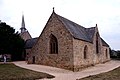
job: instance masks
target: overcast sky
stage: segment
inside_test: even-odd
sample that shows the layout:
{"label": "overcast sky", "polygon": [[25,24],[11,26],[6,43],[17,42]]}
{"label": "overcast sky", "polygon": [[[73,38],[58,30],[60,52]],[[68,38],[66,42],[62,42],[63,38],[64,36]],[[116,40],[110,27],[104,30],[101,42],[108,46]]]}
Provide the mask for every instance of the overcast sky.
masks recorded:
{"label": "overcast sky", "polygon": [[55,12],[60,15],[77,23],[87,28],[90,27],[94,27],[96,23],[98,26],[99,32],[102,38],[109,44],[112,49],[118,50],[119,49],[120,51],[120,0],[0,0],[0,21],[1,19],[4,23],[5,22],[16,29],[17,32],[21,26],[22,14],[24,14],[26,27],[32,36],[33,37],[38,37],[40,34],[46,23],[52,12],[52,8],[55,7]]}

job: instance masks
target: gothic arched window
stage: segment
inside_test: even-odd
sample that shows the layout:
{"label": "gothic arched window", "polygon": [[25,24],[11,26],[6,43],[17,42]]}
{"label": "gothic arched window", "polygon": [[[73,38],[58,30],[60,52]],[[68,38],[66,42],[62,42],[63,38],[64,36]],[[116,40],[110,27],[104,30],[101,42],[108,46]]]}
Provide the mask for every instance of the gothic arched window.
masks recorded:
{"label": "gothic arched window", "polygon": [[50,40],[50,54],[58,54],[58,43],[57,38],[53,35],[51,33]]}
{"label": "gothic arched window", "polygon": [[96,37],[96,53],[99,53],[99,34],[97,32]]}
{"label": "gothic arched window", "polygon": [[87,44],[84,48],[84,59],[88,58],[87,57],[88,49]]}

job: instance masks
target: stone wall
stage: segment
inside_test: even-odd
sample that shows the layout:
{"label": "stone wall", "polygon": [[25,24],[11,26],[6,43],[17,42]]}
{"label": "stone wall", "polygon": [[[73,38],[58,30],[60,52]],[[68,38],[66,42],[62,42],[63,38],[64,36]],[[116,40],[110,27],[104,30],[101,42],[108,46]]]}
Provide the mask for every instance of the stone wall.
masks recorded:
{"label": "stone wall", "polygon": [[20,34],[21,38],[25,41],[32,38],[28,31],[21,33]]}
{"label": "stone wall", "polygon": [[[102,42],[100,36],[98,36],[98,39],[99,43],[98,41],[99,45],[99,53],[96,52],[96,33],[98,32],[96,28],[95,36],[94,34],[93,38],[93,42],[88,42],[76,39],[73,39],[73,47],[74,61],[74,71],[79,71],[84,68],[95,65],[101,63],[103,63],[110,60],[109,47],[103,46],[102,47]],[[86,54],[87,58],[84,58],[84,49],[86,45],[88,49],[87,50],[87,56]]]}
{"label": "stone wall", "polygon": [[26,52],[25,56],[25,60],[29,60],[28,59],[31,49],[26,49],[26,50],[25,54]]}
{"label": "stone wall", "polygon": [[26,49],[26,54],[29,54],[31,50],[32,49]]}
{"label": "stone wall", "polygon": [[[93,60],[94,56],[93,49],[93,44],[89,42],[86,42],[81,40],[73,39],[73,48],[74,54],[73,52],[74,56],[74,71],[78,71],[82,69],[83,68],[90,66],[94,64]],[[86,45],[87,47],[87,54],[85,60],[84,57],[84,49]]]}
{"label": "stone wall", "polygon": [[110,54],[109,50],[110,52],[109,47],[103,46],[102,48],[103,58],[103,62],[102,60],[103,63],[110,60]]}
{"label": "stone wall", "polygon": [[[48,20],[48,22],[45,27],[39,38],[37,42],[33,47],[30,54],[30,58],[28,59],[28,63],[32,63],[33,58],[35,55],[35,63],[44,65],[53,66],[66,69],[73,70],[73,38],[69,32],[58,18],[54,15]],[[58,42],[58,54],[50,54],[50,36],[51,34],[55,36],[57,38]]]}

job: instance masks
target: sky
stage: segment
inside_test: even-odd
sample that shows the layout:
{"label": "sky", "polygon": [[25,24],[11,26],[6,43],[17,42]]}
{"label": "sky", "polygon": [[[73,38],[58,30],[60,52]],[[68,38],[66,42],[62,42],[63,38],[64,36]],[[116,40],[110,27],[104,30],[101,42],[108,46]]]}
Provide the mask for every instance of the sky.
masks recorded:
{"label": "sky", "polygon": [[6,22],[9,25],[13,27],[17,30],[15,31],[20,31],[21,24],[22,18],[22,14],[24,14],[25,22],[26,27],[29,32],[33,38],[36,37],[38,37],[45,26],[49,18],[52,13],[53,9],[54,6],[55,8],[55,12],[60,15],[87,28],[91,27],[95,27],[96,23],[98,26],[99,32],[101,37],[110,45],[111,49],[118,50],[120,50],[120,0],[0,0],[0,19],[2,22]]}

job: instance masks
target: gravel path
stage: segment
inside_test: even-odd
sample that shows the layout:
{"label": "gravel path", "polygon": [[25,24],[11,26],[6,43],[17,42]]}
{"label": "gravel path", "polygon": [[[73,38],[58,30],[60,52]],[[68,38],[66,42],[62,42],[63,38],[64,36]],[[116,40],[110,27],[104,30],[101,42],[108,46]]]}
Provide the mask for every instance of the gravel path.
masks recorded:
{"label": "gravel path", "polygon": [[67,70],[54,67],[46,66],[42,65],[30,64],[26,64],[25,61],[12,62],[14,63],[14,64],[20,67],[25,68],[36,71],[41,72],[47,73],[55,76],[55,78],[51,79],[39,79],[42,80],[74,80],[89,76],[89,75],[93,75],[105,72],[107,72],[116,68],[120,66],[120,61],[116,61],[112,60],[103,64],[99,64],[92,67],[90,67],[78,72],[75,72]]}

